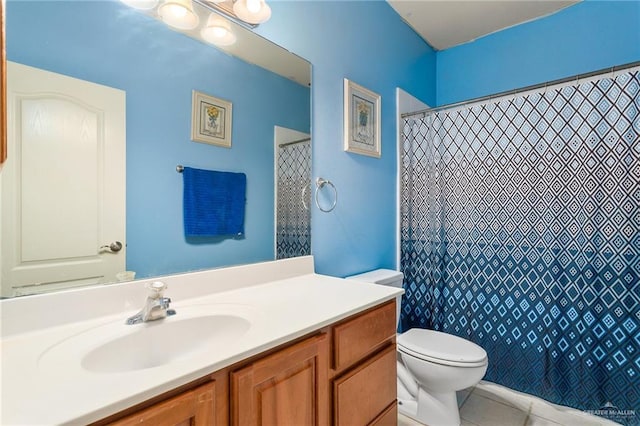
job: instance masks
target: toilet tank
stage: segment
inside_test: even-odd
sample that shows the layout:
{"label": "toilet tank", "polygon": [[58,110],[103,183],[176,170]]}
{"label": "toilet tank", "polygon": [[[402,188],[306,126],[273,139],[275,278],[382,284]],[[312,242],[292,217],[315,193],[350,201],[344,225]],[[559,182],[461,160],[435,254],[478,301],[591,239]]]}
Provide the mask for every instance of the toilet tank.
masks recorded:
{"label": "toilet tank", "polygon": [[[398,271],[387,269],[379,269],[355,275],[346,277],[346,279],[354,280],[399,288],[403,288],[403,273]],[[401,303],[402,294],[401,295],[396,296],[396,325],[399,326]]]}

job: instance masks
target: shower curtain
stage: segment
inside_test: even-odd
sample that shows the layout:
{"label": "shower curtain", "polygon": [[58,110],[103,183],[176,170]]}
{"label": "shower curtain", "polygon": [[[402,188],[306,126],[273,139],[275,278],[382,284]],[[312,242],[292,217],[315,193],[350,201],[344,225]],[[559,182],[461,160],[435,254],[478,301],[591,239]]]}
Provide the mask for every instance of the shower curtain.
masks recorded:
{"label": "shower curtain", "polygon": [[440,330],[474,341],[487,351],[490,365],[484,379],[627,424],[640,424],[640,82],[638,70],[578,83],[410,117],[404,119],[401,176],[401,268],[405,276],[401,329],[416,327]]}
{"label": "shower curtain", "polygon": [[311,140],[306,141],[289,144],[284,144],[278,147],[277,170],[276,217],[276,258],[281,259],[311,254],[311,238],[309,205],[310,199],[311,163]]}

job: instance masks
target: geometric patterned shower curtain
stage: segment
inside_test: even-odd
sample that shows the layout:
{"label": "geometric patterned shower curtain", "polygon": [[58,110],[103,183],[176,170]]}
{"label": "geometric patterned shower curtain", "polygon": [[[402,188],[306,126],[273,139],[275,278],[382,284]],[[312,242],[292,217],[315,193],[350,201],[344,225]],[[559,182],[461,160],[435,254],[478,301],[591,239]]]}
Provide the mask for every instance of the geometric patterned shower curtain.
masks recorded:
{"label": "geometric patterned shower curtain", "polygon": [[311,254],[311,238],[309,205],[311,192],[310,188],[311,176],[311,140],[290,144],[284,144],[278,147],[277,173],[276,234],[276,258],[281,259]]}
{"label": "geometric patterned shower curtain", "polygon": [[401,329],[416,327],[440,330],[472,340],[487,351],[490,363],[484,379],[555,402],[596,413],[625,424],[640,424],[640,82],[638,70],[590,81],[406,118],[404,124],[401,175],[401,268],[405,276]]}

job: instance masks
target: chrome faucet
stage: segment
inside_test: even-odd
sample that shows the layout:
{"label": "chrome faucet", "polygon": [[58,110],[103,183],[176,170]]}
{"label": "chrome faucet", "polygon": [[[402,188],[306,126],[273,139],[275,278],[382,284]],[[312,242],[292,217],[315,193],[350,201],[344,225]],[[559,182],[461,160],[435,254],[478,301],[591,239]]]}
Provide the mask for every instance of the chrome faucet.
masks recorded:
{"label": "chrome faucet", "polygon": [[167,316],[173,315],[177,312],[169,307],[172,299],[163,296],[163,292],[168,287],[162,281],[156,281],[145,285],[151,291],[150,292],[146,300],[145,305],[140,312],[130,317],[126,320],[126,324],[130,325],[148,321],[152,321],[164,318]]}

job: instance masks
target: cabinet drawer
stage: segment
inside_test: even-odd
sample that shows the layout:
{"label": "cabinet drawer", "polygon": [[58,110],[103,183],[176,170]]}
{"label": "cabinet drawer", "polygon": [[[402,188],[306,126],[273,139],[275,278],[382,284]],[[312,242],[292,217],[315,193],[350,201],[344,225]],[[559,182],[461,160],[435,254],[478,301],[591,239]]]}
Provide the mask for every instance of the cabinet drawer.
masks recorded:
{"label": "cabinet drawer", "polygon": [[381,421],[386,418],[383,414],[388,407],[396,401],[396,350],[395,345],[390,345],[384,350],[348,373],[333,381],[334,424],[347,426],[358,425],[367,425],[374,421]]}
{"label": "cabinet drawer", "polygon": [[333,333],[333,359],[332,367],[336,370],[342,370],[365,356],[385,343],[385,341],[395,336],[396,330],[396,314],[395,299],[375,309],[335,326]]}

